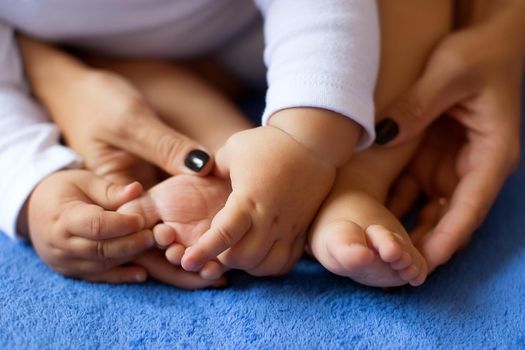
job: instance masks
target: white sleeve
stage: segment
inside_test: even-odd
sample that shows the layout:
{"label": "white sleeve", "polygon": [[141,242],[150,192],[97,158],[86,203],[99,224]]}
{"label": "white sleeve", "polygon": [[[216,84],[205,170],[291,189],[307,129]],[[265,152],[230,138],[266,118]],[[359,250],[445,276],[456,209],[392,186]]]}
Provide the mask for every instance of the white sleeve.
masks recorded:
{"label": "white sleeve", "polygon": [[364,132],[357,148],[362,149],[370,145],[375,138],[374,121],[374,91],[379,65],[379,21],[376,1],[370,0],[299,0],[255,0],[264,17],[265,50],[264,58],[267,69],[268,89],[266,99],[266,107],[263,117],[263,125],[267,123],[269,118],[278,110],[294,107],[314,107],[326,109],[339,113],[352,119],[363,127]]}
{"label": "white sleeve", "polygon": [[59,144],[59,131],[48,119],[44,110],[31,98],[24,80],[22,65],[12,29],[0,20],[0,230],[14,239],[17,239],[16,226],[19,213],[26,200],[34,188],[43,178],[59,169],[79,163],[79,158],[69,149]]}

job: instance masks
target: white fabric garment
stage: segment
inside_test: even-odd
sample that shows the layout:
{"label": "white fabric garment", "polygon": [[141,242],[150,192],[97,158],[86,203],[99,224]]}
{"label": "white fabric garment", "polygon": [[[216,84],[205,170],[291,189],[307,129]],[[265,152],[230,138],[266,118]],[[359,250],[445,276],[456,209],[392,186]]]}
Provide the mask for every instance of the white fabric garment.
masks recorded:
{"label": "white fabric garment", "polygon": [[369,145],[374,136],[373,91],[378,67],[379,47],[377,12],[375,1],[320,0],[255,0],[256,4],[245,0],[8,0],[0,0],[0,229],[12,237],[16,238],[16,223],[20,209],[38,182],[51,173],[66,167],[78,166],[80,159],[69,149],[59,144],[59,133],[42,108],[32,99],[23,75],[23,69],[14,37],[15,30],[49,42],[65,44],[91,52],[114,57],[134,57],[189,58],[213,54],[247,81],[260,82],[263,45],[261,20],[257,8],[264,14],[264,59],[268,69],[267,77],[269,85],[264,122],[277,110],[293,107],[315,107],[329,109],[351,118],[363,126],[365,131],[359,149]]}

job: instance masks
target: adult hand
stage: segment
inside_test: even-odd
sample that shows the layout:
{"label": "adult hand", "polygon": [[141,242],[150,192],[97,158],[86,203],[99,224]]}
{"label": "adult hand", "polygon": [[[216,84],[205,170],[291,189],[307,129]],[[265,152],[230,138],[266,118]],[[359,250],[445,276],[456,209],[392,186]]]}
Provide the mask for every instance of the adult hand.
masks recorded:
{"label": "adult hand", "polygon": [[20,45],[26,65],[26,72],[31,82],[34,93],[49,110],[54,120],[60,128],[68,144],[80,155],[84,158],[87,168],[102,176],[122,182],[127,182],[136,179],[146,182],[153,181],[154,174],[153,167],[146,164],[151,163],[171,174],[183,173],[205,175],[212,169],[213,165],[210,157],[203,147],[182,134],[178,133],[161,121],[135,88],[120,76],[101,70],[90,69],[68,54],[27,38],[20,38]]}
{"label": "adult hand", "polygon": [[[456,171],[456,162],[460,149],[465,143],[465,129],[458,123],[448,118],[441,118],[429,128],[416,153],[390,191],[387,206],[400,220],[408,214],[420,197],[421,192],[425,194],[426,201],[420,211],[416,225],[410,232],[411,239],[422,252],[427,251],[426,257],[433,261],[448,254],[452,254],[459,248],[467,243],[471,236],[472,232],[467,232],[454,238],[450,237],[449,241],[439,242],[434,245],[425,244],[427,239],[435,239],[429,234],[447,211],[449,202],[460,179]],[[432,270],[437,266],[431,266]]]}
{"label": "adult hand", "polygon": [[201,277],[198,272],[188,272],[184,270],[179,266],[176,266],[167,261],[164,255],[164,252],[156,249],[152,249],[137,258],[133,263],[141,267],[147,272],[148,276],[163,283],[165,283],[176,287],[190,290],[206,288],[221,288],[227,286],[227,282],[226,277],[222,276],[215,280],[211,280]]}
{"label": "adult hand", "polygon": [[[520,160],[520,86],[523,70],[523,43],[510,43],[509,27],[500,21],[494,21],[451,34],[435,49],[421,77],[410,90],[393,104],[387,113],[388,117],[378,124],[376,143],[391,146],[400,144],[412,138],[441,116],[446,115],[454,119],[465,128],[465,138],[458,149],[438,147],[432,150],[453,161],[442,165],[440,169],[447,169],[454,174],[445,178],[447,190],[439,194],[447,198],[447,206],[442,217],[419,242],[419,246],[429,265],[430,271],[449,260],[453,253],[468,241],[471,234],[484,219],[506,179]],[[394,192],[402,196],[394,206],[406,206],[414,197],[414,182],[405,178]],[[437,177],[436,171],[420,173],[423,177]],[[445,141],[450,135],[443,131],[440,135]],[[487,43],[492,45],[487,50]],[[444,203],[444,197],[439,202]]]}

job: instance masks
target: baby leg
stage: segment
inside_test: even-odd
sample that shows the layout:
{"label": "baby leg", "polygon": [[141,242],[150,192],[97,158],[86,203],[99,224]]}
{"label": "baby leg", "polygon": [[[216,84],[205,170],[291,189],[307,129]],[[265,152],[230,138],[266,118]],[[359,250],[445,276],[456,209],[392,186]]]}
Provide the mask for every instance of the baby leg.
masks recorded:
{"label": "baby leg", "polygon": [[[406,284],[417,285],[422,284],[427,274],[426,263],[415,247],[401,224],[384,206],[390,185],[397,177],[410,158],[419,142],[415,142],[391,149],[383,149],[375,147],[354,156],[350,164],[339,172],[336,183],[313,224],[309,236],[309,247],[312,253],[328,270],[367,285],[387,287]],[[423,1],[413,0],[379,1],[382,32],[382,49],[381,66],[375,98],[378,115],[383,115],[385,109],[399,95],[409,88],[419,75],[432,48],[452,27],[452,2],[439,0]]]}

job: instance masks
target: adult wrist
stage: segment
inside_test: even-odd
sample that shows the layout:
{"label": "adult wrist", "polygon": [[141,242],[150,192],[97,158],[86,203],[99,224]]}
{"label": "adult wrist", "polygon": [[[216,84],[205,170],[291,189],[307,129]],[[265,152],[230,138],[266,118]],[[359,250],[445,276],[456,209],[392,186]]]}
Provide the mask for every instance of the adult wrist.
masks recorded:
{"label": "adult wrist", "polygon": [[525,1],[521,0],[513,0],[508,3],[505,13],[502,13],[497,19],[506,29],[504,36],[505,38],[514,39],[511,45],[515,46],[521,56],[522,62],[525,58]]}
{"label": "adult wrist", "polygon": [[[48,86],[63,86],[72,83],[79,77],[93,70],[75,57],[67,53],[48,45],[24,36],[19,36],[18,41],[25,67],[25,72],[33,87],[37,95],[40,93],[45,92]],[[42,87],[45,83],[46,88]]]}
{"label": "adult wrist", "polygon": [[525,36],[525,1],[521,0],[502,0],[498,1],[488,0],[479,0],[473,2],[469,19],[465,26],[480,24],[485,26],[488,31],[495,32],[498,38],[504,42],[513,53],[525,58],[525,42],[523,39]]}

